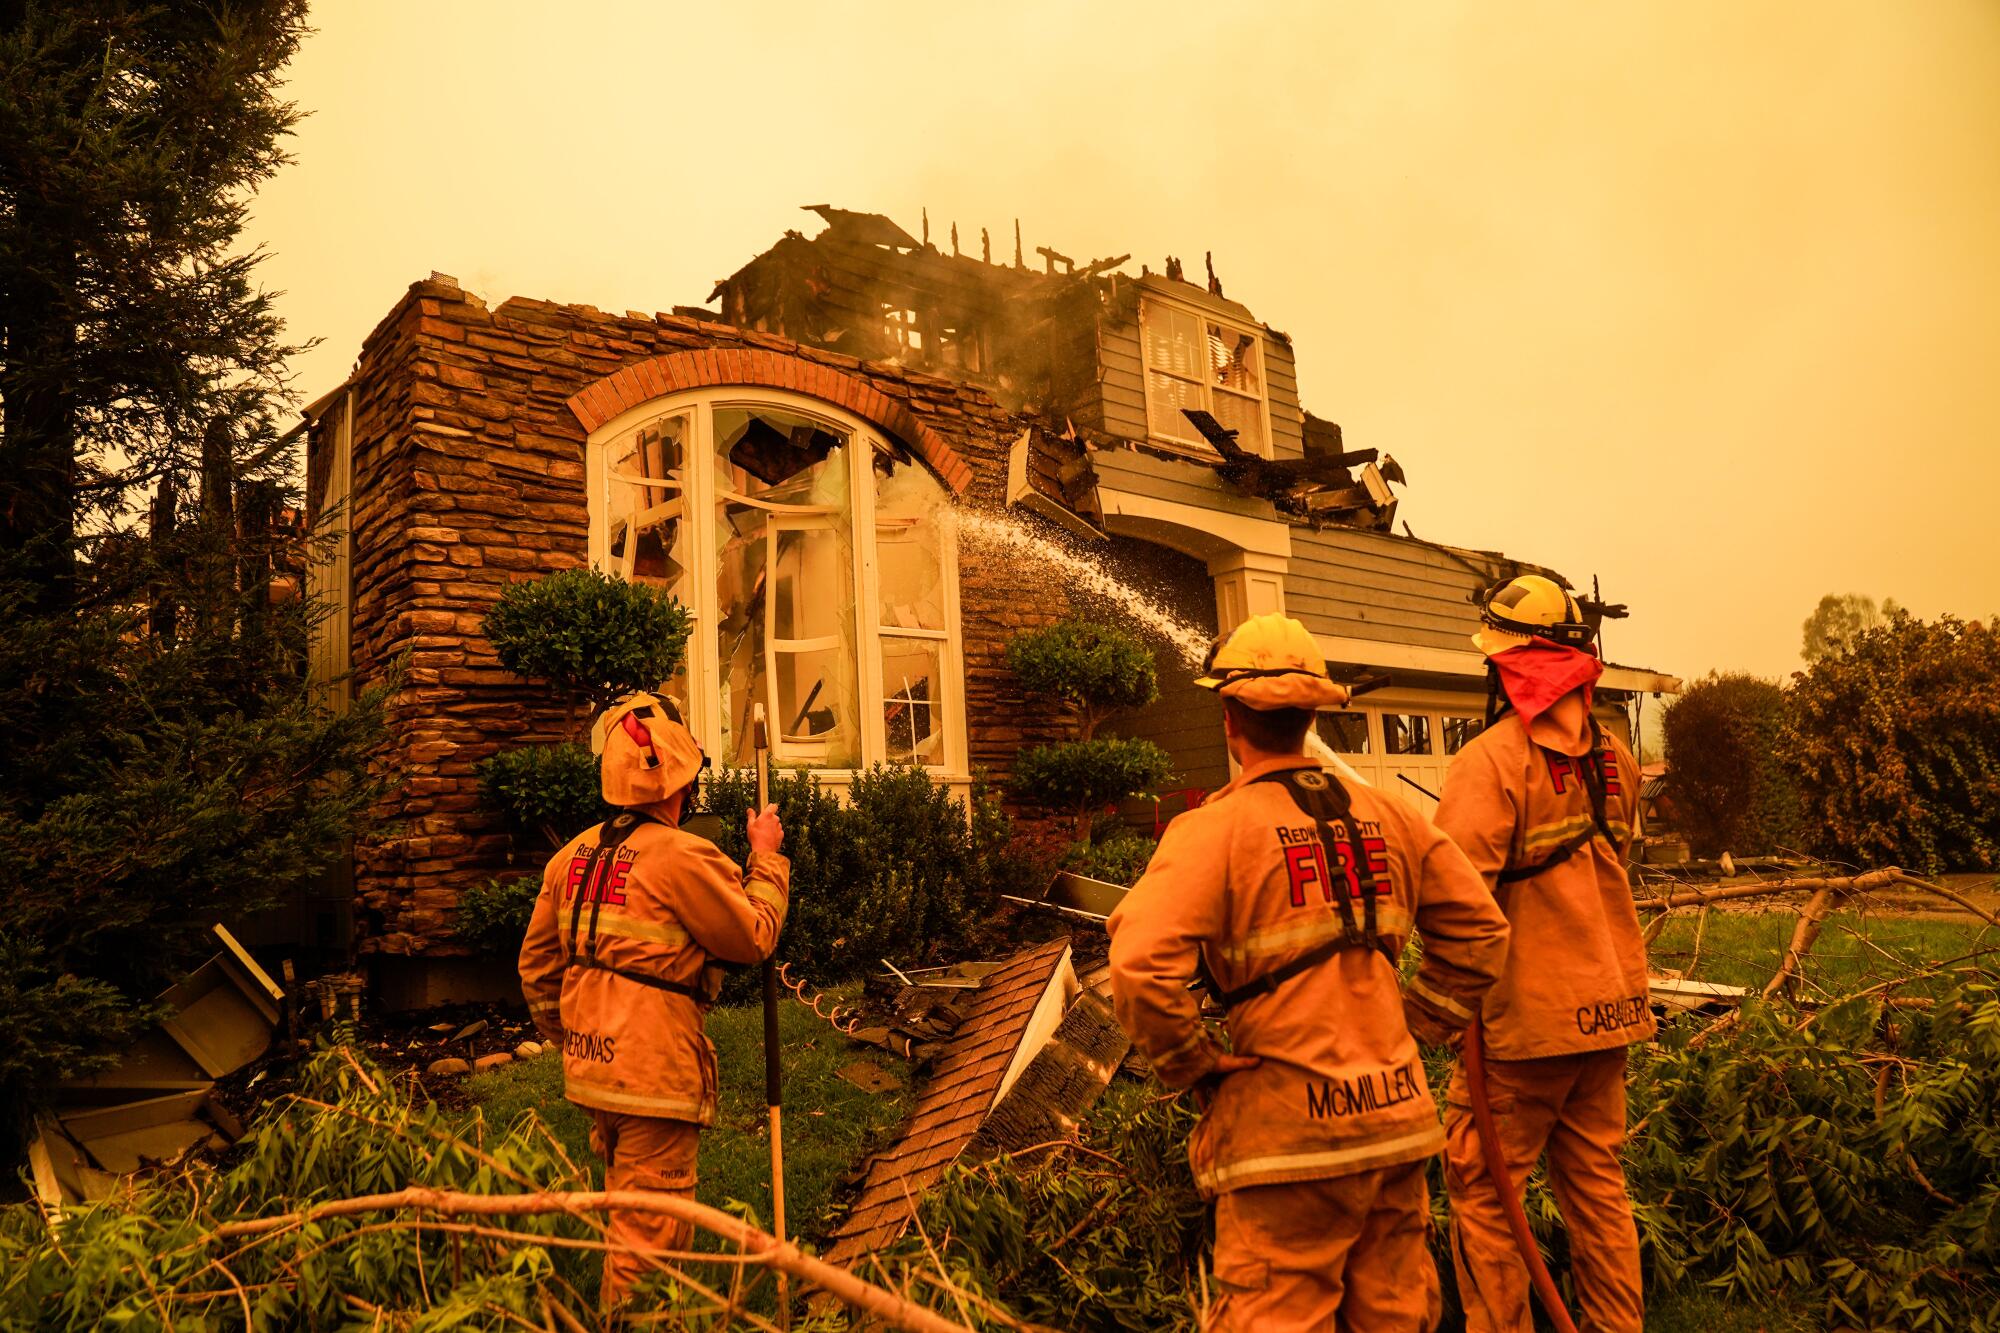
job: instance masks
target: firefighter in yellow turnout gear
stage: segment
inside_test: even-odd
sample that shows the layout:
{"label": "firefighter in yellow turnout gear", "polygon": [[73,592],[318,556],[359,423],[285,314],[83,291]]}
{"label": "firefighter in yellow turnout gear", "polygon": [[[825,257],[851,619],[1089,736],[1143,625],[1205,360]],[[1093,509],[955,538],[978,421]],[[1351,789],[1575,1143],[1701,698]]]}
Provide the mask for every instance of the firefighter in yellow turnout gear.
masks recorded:
{"label": "firefighter in yellow turnout gear", "polygon": [[[1250,619],[1219,646],[1200,684],[1223,695],[1227,745],[1242,771],[1219,795],[1171,822],[1146,873],[1110,919],[1112,986],[1118,1018],[1168,1087],[1196,1087],[1205,1109],[1189,1146],[1197,1185],[1215,1207],[1213,1330],[1430,1330],[1437,1319],[1437,1278],[1427,1247],[1428,1217],[1424,1164],[1445,1142],[1418,1055],[1417,1039],[1445,1043],[1464,1025],[1504,966],[1508,926],[1465,856],[1432,824],[1393,796],[1359,785],[1350,788],[1302,753],[1314,709],[1345,705],[1348,692],[1329,679],[1315,641],[1299,622],[1274,614]],[[1201,973],[1226,1009],[1227,1048],[1205,1028],[1187,982]],[[1424,936],[1423,964],[1405,989],[1395,964],[1414,929]]]}
{"label": "firefighter in yellow turnout gear", "polygon": [[[1474,641],[1492,664],[1496,718],[1453,760],[1436,819],[1476,866],[1513,928],[1513,945],[1506,973],[1484,998],[1482,1019],[1489,1099],[1517,1198],[1533,1165],[1546,1152],[1549,1180],[1567,1227],[1582,1329],[1606,1333],[1640,1333],[1643,1315],[1637,1236],[1620,1160],[1626,1127],[1626,1046],[1652,1037],[1655,1024],[1648,1004],[1645,949],[1625,868],[1637,820],[1639,767],[1623,741],[1603,733],[1591,713],[1591,690],[1603,669],[1580,609],[1571,595],[1550,579],[1524,575],[1492,596]],[[1469,1333],[1530,1333],[1529,1278],[1481,1147],[1462,1066],[1448,1089],[1446,1169],[1455,1267]]]}
{"label": "firefighter in yellow turnout gear", "polygon": [[[703,757],[669,701],[639,693],[606,710],[594,728],[603,798],[622,813],[574,838],[549,861],[519,959],[524,995],[540,1031],[562,1049],[567,1098],[593,1114],[593,1144],[606,1161],[606,1189],[655,1189],[693,1198],[698,1130],[714,1121],[717,1095],[716,1053],[703,1032],[703,1017],[720,987],[718,963],[753,964],[773,952],[787,911],[790,868],[774,806],[750,814],[748,869],[738,867],[710,842],[678,827]],[[691,1226],[660,1215],[612,1212],[608,1239],[639,1250],[686,1249]],[[628,1248],[606,1254],[601,1299],[609,1308],[652,1266]]]}

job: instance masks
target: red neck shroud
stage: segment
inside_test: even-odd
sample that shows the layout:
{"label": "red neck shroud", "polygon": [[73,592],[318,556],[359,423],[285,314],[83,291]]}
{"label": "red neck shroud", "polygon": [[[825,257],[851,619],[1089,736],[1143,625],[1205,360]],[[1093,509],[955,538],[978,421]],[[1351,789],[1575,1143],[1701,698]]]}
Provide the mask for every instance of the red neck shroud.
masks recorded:
{"label": "red neck shroud", "polygon": [[623,729],[642,750],[650,752],[654,749],[650,733],[634,714],[627,713],[620,719]]}
{"label": "red neck shroud", "polygon": [[1581,687],[1586,708],[1591,705],[1594,686],[1604,670],[1603,661],[1591,653],[1541,640],[1532,640],[1529,644],[1501,652],[1490,659],[1497,670],[1503,692],[1526,726],[1568,693]]}

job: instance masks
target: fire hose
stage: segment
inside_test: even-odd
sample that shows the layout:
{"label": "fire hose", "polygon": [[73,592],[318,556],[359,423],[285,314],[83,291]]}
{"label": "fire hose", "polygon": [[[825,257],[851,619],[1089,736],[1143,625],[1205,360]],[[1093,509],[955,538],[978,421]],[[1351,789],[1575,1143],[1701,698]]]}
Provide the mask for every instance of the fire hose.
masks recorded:
{"label": "fire hose", "polygon": [[1532,1285],[1558,1333],[1578,1333],[1554,1280],[1546,1266],[1530,1230],[1520,1191],[1515,1187],[1491,1109],[1487,1082],[1481,1018],[1476,1013],[1466,1030],[1461,1051],[1473,1117],[1490,1180],[1495,1184],[1515,1243],[1529,1273]]}

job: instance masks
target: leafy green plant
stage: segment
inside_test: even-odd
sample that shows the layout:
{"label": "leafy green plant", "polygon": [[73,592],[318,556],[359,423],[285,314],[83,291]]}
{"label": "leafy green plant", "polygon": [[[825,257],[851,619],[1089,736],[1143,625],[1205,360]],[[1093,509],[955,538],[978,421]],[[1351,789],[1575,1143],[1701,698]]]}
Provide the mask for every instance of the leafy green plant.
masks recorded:
{"label": "leafy green plant", "polygon": [[1157,846],[1156,841],[1111,820],[1114,827],[1093,833],[1091,841],[1074,845],[1064,862],[1065,868],[1084,876],[1127,886],[1133,885],[1144,872]]}
{"label": "leafy green plant", "polygon": [[491,879],[461,892],[458,903],[456,932],[460,938],[484,953],[511,959],[518,953],[541,888],[540,880],[531,875],[503,880]]}
{"label": "leafy green plant", "polygon": [[1144,706],[1157,698],[1157,673],[1153,656],[1140,637],[1120,627],[1069,618],[1052,626],[1017,634],[1006,647],[1008,666],[1028,693],[1062,700],[1077,712],[1078,740],[1091,740],[1103,720],[1120,711]]}
{"label": "leafy green plant", "polygon": [[1157,675],[1152,655],[1139,637],[1118,627],[1073,619],[1016,635],[1007,645],[1008,664],[1026,692],[1063,703],[1074,718],[1074,734],[1068,741],[1031,747],[1016,755],[1011,786],[1023,800],[1048,810],[1067,812],[1075,822],[1077,843],[1091,842],[1093,813],[1124,798],[1149,794],[1172,775],[1172,760],[1160,747],[1145,739],[1098,737],[1097,727],[1120,711],[1147,704],[1157,697]]}
{"label": "leafy green plant", "polygon": [[610,813],[602,801],[597,759],[585,744],[565,744],[522,747],[493,754],[479,766],[482,798],[505,815],[515,838],[535,837],[555,849]]}
{"label": "leafy green plant", "polygon": [[1727,850],[1736,854],[1767,854],[1800,846],[1799,796],[1777,753],[1785,715],[1785,694],[1776,682],[1740,673],[1711,675],[1694,683],[1666,712],[1664,724],[1669,791],[1697,856],[1713,857]]}
{"label": "leafy green plant", "polygon": [[590,569],[570,569],[509,587],[484,620],[484,630],[504,666],[517,674],[551,683],[568,704],[572,740],[578,732],[579,706],[598,709],[633,691],[656,689],[679,672],[692,622],[687,612],[673,596],[654,587]]}
{"label": "leafy green plant", "polygon": [[1093,814],[1126,797],[1150,794],[1166,781],[1173,771],[1171,757],[1153,742],[1139,738],[1099,738],[1031,747],[1016,756],[1013,778],[1015,788],[1045,808],[1068,811],[1076,819],[1080,841],[1088,841]]}
{"label": "leafy green plant", "polygon": [[[785,829],[784,849],[792,868],[790,909],[779,947],[780,958],[797,963],[804,975],[823,985],[876,966],[885,955],[920,963],[954,950],[1001,893],[1020,893],[1036,872],[1012,847],[1012,825],[982,782],[975,785],[971,809],[918,768],[878,765],[857,776],[845,805],[805,770],[774,770],[769,790]],[[743,820],[755,799],[755,774],[749,769],[717,771],[704,786],[704,809],[721,819],[720,847],[740,863],[748,854]]]}
{"label": "leafy green plant", "polygon": [[1794,679],[1779,751],[1800,793],[1805,821],[1818,853],[1858,864],[1893,864],[1928,873],[2000,866],[2000,629],[1947,616],[1927,623],[1897,610],[1877,627],[1859,631]]}

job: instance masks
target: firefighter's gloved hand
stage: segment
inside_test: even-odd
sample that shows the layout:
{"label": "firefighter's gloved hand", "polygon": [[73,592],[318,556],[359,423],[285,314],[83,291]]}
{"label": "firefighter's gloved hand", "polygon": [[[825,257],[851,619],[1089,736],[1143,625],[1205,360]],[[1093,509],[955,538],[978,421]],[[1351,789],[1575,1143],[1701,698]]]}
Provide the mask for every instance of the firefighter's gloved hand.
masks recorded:
{"label": "firefighter's gloved hand", "polygon": [[1230,1052],[1220,1052],[1209,1071],[1193,1085],[1194,1096],[1198,1107],[1205,1111],[1212,1101],[1221,1081],[1230,1074],[1259,1067],[1261,1061],[1259,1057],[1238,1055]]}
{"label": "firefighter's gloved hand", "polygon": [[776,853],[782,848],[783,832],[775,804],[769,804],[747,817],[746,826],[750,851],[754,854],[759,852]]}
{"label": "firefighter's gloved hand", "polygon": [[1406,1025],[1411,1035],[1421,1046],[1456,1051],[1463,1040],[1464,1028],[1448,1025],[1435,1017],[1421,1006],[1405,1003]]}

